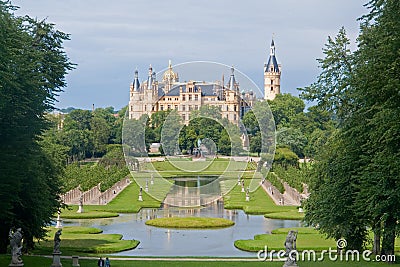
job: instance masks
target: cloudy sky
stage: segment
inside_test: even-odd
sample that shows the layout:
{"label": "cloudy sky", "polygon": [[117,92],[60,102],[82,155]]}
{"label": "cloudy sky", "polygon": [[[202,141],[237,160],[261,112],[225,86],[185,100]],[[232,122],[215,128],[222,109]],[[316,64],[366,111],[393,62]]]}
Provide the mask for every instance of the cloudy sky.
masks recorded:
{"label": "cloudy sky", "polygon": [[118,110],[129,102],[129,85],[132,81],[135,68],[139,70],[140,80],[146,79],[148,67],[151,63],[155,71],[159,71],[167,67],[169,58],[175,64],[191,61],[212,61],[234,66],[249,77],[262,89],[263,83],[263,64],[268,60],[270,40],[274,36],[278,61],[282,64],[282,91],[297,95],[296,88],[308,85],[314,81],[319,72],[316,58],[322,57],[322,49],[328,36],[334,36],[343,25],[346,29],[350,38],[354,41],[358,34],[360,24],[355,20],[368,11],[363,5],[367,0],[253,0],[243,1],[221,0],[196,0],[145,1],[119,0],[112,1],[98,0],[37,0],[33,1],[15,0],[11,2],[21,8],[15,14],[36,17],[56,24],[56,28],[71,35],[71,40],[65,43],[66,51],[72,62],[79,65],[67,76],[68,86],[59,98],[58,107],[65,108],[70,106],[88,109],[94,104],[98,107],[114,106]]}

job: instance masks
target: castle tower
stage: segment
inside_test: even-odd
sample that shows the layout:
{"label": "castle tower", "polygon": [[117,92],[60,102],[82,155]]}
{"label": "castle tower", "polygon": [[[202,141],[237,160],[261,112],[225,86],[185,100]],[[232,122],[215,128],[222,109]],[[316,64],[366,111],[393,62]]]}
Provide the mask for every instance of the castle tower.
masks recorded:
{"label": "castle tower", "polygon": [[129,111],[129,119],[137,119],[141,116],[142,112],[142,107],[141,102],[142,94],[140,91],[140,84],[138,76],[138,70],[135,70],[134,79],[134,80],[130,87],[130,92]]}
{"label": "castle tower", "polygon": [[280,85],[281,69],[281,65],[277,63],[277,61],[275,53],[275,46],[273,38],[271,43],[270,50],[270,54],[269,59],[267,64],[264,64],[264,98],[267,100],[271,100],[275,99],[276,95],[280,94]]}

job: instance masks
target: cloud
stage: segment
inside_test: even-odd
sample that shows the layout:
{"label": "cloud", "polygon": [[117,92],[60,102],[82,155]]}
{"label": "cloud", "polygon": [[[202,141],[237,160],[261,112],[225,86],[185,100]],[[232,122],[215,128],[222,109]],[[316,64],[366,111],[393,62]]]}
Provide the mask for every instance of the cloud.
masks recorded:
{"label": "cloud", "polygon": [[[16,13],[22,15],[27,14],[40,19],[47,17],[48,21],[55,23],[58,29],[71,34],[71,40],[65,43],[68,55],[79,67],[68,75],[69,86],[60,98],[59,106],[73,106],[90,107],[95,100],[97,106],[123,106],[128,100],[128,92],[134,68],[137,67],[144,76],[150,63],[158,70],[166,67],[168,59],[172,59],[174,63],[196,60],[210,60],[236,66],[262,86],[262,67],[268,56],[271,37],[275,33],[278,59],[283,66],[282,90],[290,90],[310,82],[317,74],[317,64],[315,59],[322,56],[321,51],[328,35],[335,35],[340,27],[345,25],[350,36],[354,38],[359,30],[356,19],[366,12],[360,1],[337,0],[333,1],[308,0],[254,1],[203,0],[139,1],[121,0],[117,1],[79,0],[59,1],[43,0],[27,1],[17,0],[12,3],[22,7]],[[113,96],[109,97],[112,89]]]}

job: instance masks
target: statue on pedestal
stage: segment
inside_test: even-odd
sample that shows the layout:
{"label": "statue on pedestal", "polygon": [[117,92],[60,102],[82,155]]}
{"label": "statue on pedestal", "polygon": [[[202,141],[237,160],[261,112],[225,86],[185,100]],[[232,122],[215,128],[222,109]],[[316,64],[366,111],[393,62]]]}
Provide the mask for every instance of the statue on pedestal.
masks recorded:
{"label": "statue on pedestal", "polygon": [[53,253],[60,253],[60,245],[61,241],[60,237],[62,233],[62,230],[60,229],[55,233],[54,240],[54,246]]}
{"label": "statue on pedestal", "polygon": [[24,266],[23,262],[21,258],[22,254],[22,240],[23,238],[22,233],[22,229],[21,228],[17,228],[14,232],[11,228],[9,232],[9,236],[11,251],[12,257],[11,262],[9,266]]}
{"label": "statue on pedestal", "polygon": [[286,251],[285,256],[287,256],[287,259],[284,265],[282,266],[285,267],[298,266],[296,262],[297,251],[296,244],[297,237],[298,231],[291,230],[289,231],[284,244],[285,248]]}

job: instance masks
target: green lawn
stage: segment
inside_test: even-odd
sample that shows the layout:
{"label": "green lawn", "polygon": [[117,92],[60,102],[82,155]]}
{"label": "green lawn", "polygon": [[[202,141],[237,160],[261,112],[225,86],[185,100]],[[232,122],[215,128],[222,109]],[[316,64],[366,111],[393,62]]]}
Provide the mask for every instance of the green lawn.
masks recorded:
{"label": "green lawn", "polygon": [[[111,266],[116,267],[133,267],[137,266],[146,267],[220,267],[254,267],[263,266],[282,267],[283,262],[270,262],[248,261],[187,261],[165,260],[162,261],[158,260],[115,260],[111,259]],[[299,262],[299,267],[361,267],[368,266],[375,267],[388,265],[385,263],[369,262],[342,262],[338,261],[334,262],[326,260],[323,262]],[[26,267],[43,267],[50,266],[52,262],[52,258],[47,258],[35,256],[22,256]],[[91,259],[85,260],[81,259],[79,262],[81,267],[97,267],[97,259]],[[11,257],[8,255],[0,255],[0,266],[8,266]],[[62,259],[61,262],[64,266],[71,266],[73,260],[69,259]]]}
{"label": "green lawn", "polygon": [[[270,214],[277,214],[281,216],[287,215],[287,218],[294,219],[299,219],[302,215],[295,217],[294,214],[298,215],[297,208],[292,206],[280,206],[276,205],[264,190],[260,187],[255,191],[250,193],[250,201],[246,202],[245,199],[245,193],[241,192],[241,186],[236,185],[229,193],[224,196],[224,207],[227,209],[240,209],[244,210],[248,214],[267,214],[266,217]],[[249,179],[245,179],[245,187],[247,187],[249,183]]]}
{"label": "green lawn", "polygon": [[[135,248],[140,242],[136,240],[122,240],[122,235],[116,234],[102,234],[102,230],[95,228],[73,226],[75,227],[65,227],[62,229],[61,242],[61,250],[64,255],[86,254],[101,253],[114,253]],[[49,230],[46,241],[41,241],[36,244],[35,254],[51,254],[54,245],[53,238],[57,229],[52,227],[47,229]]]}
{"label": "green lawn", "polygon": [[256,252],[263,249],[266,245],[269,250],[281,250],[289,230],[298,230],[297,243],[297,248],[299,251],[304,250],[313,250],[320,251],[324,249],[328,249],[329,247],[336,248],[336,241],[332,239],[325,239],[325,237],[317,231],[311,228],[281,228],[273,231],[272,234],[263,234],[255,235],[254,239],[246,240],[236,240],[234,244],[237,248],[247,251],[252,251]]}
{"label": "green lawn", "polygon": [[146,225],[167,228],[178,228],[193,229],[216,228],[222,228],[232,226],[234,225],[234,222],[226,219],[221,218],[199,217],[167,217],[165,218],[159,218],[146,221]]}
{"label": "green lawn", "polygon": [[109,203],[106,205],[84,205],[84,213],[77,213],[78,207],[77,205],[70,205],[71,210],[66,209],[62,210],[61,217],[64,219],[75,219],[104,218],[118,216],[118,213],[137,213],[142,208],[157,208],[161,206],[161,202],[156,200],[150,196],[143,190],[143,202],[138,201],[139,187],[137,183],[133,182],[125,188],[120,194]]}

